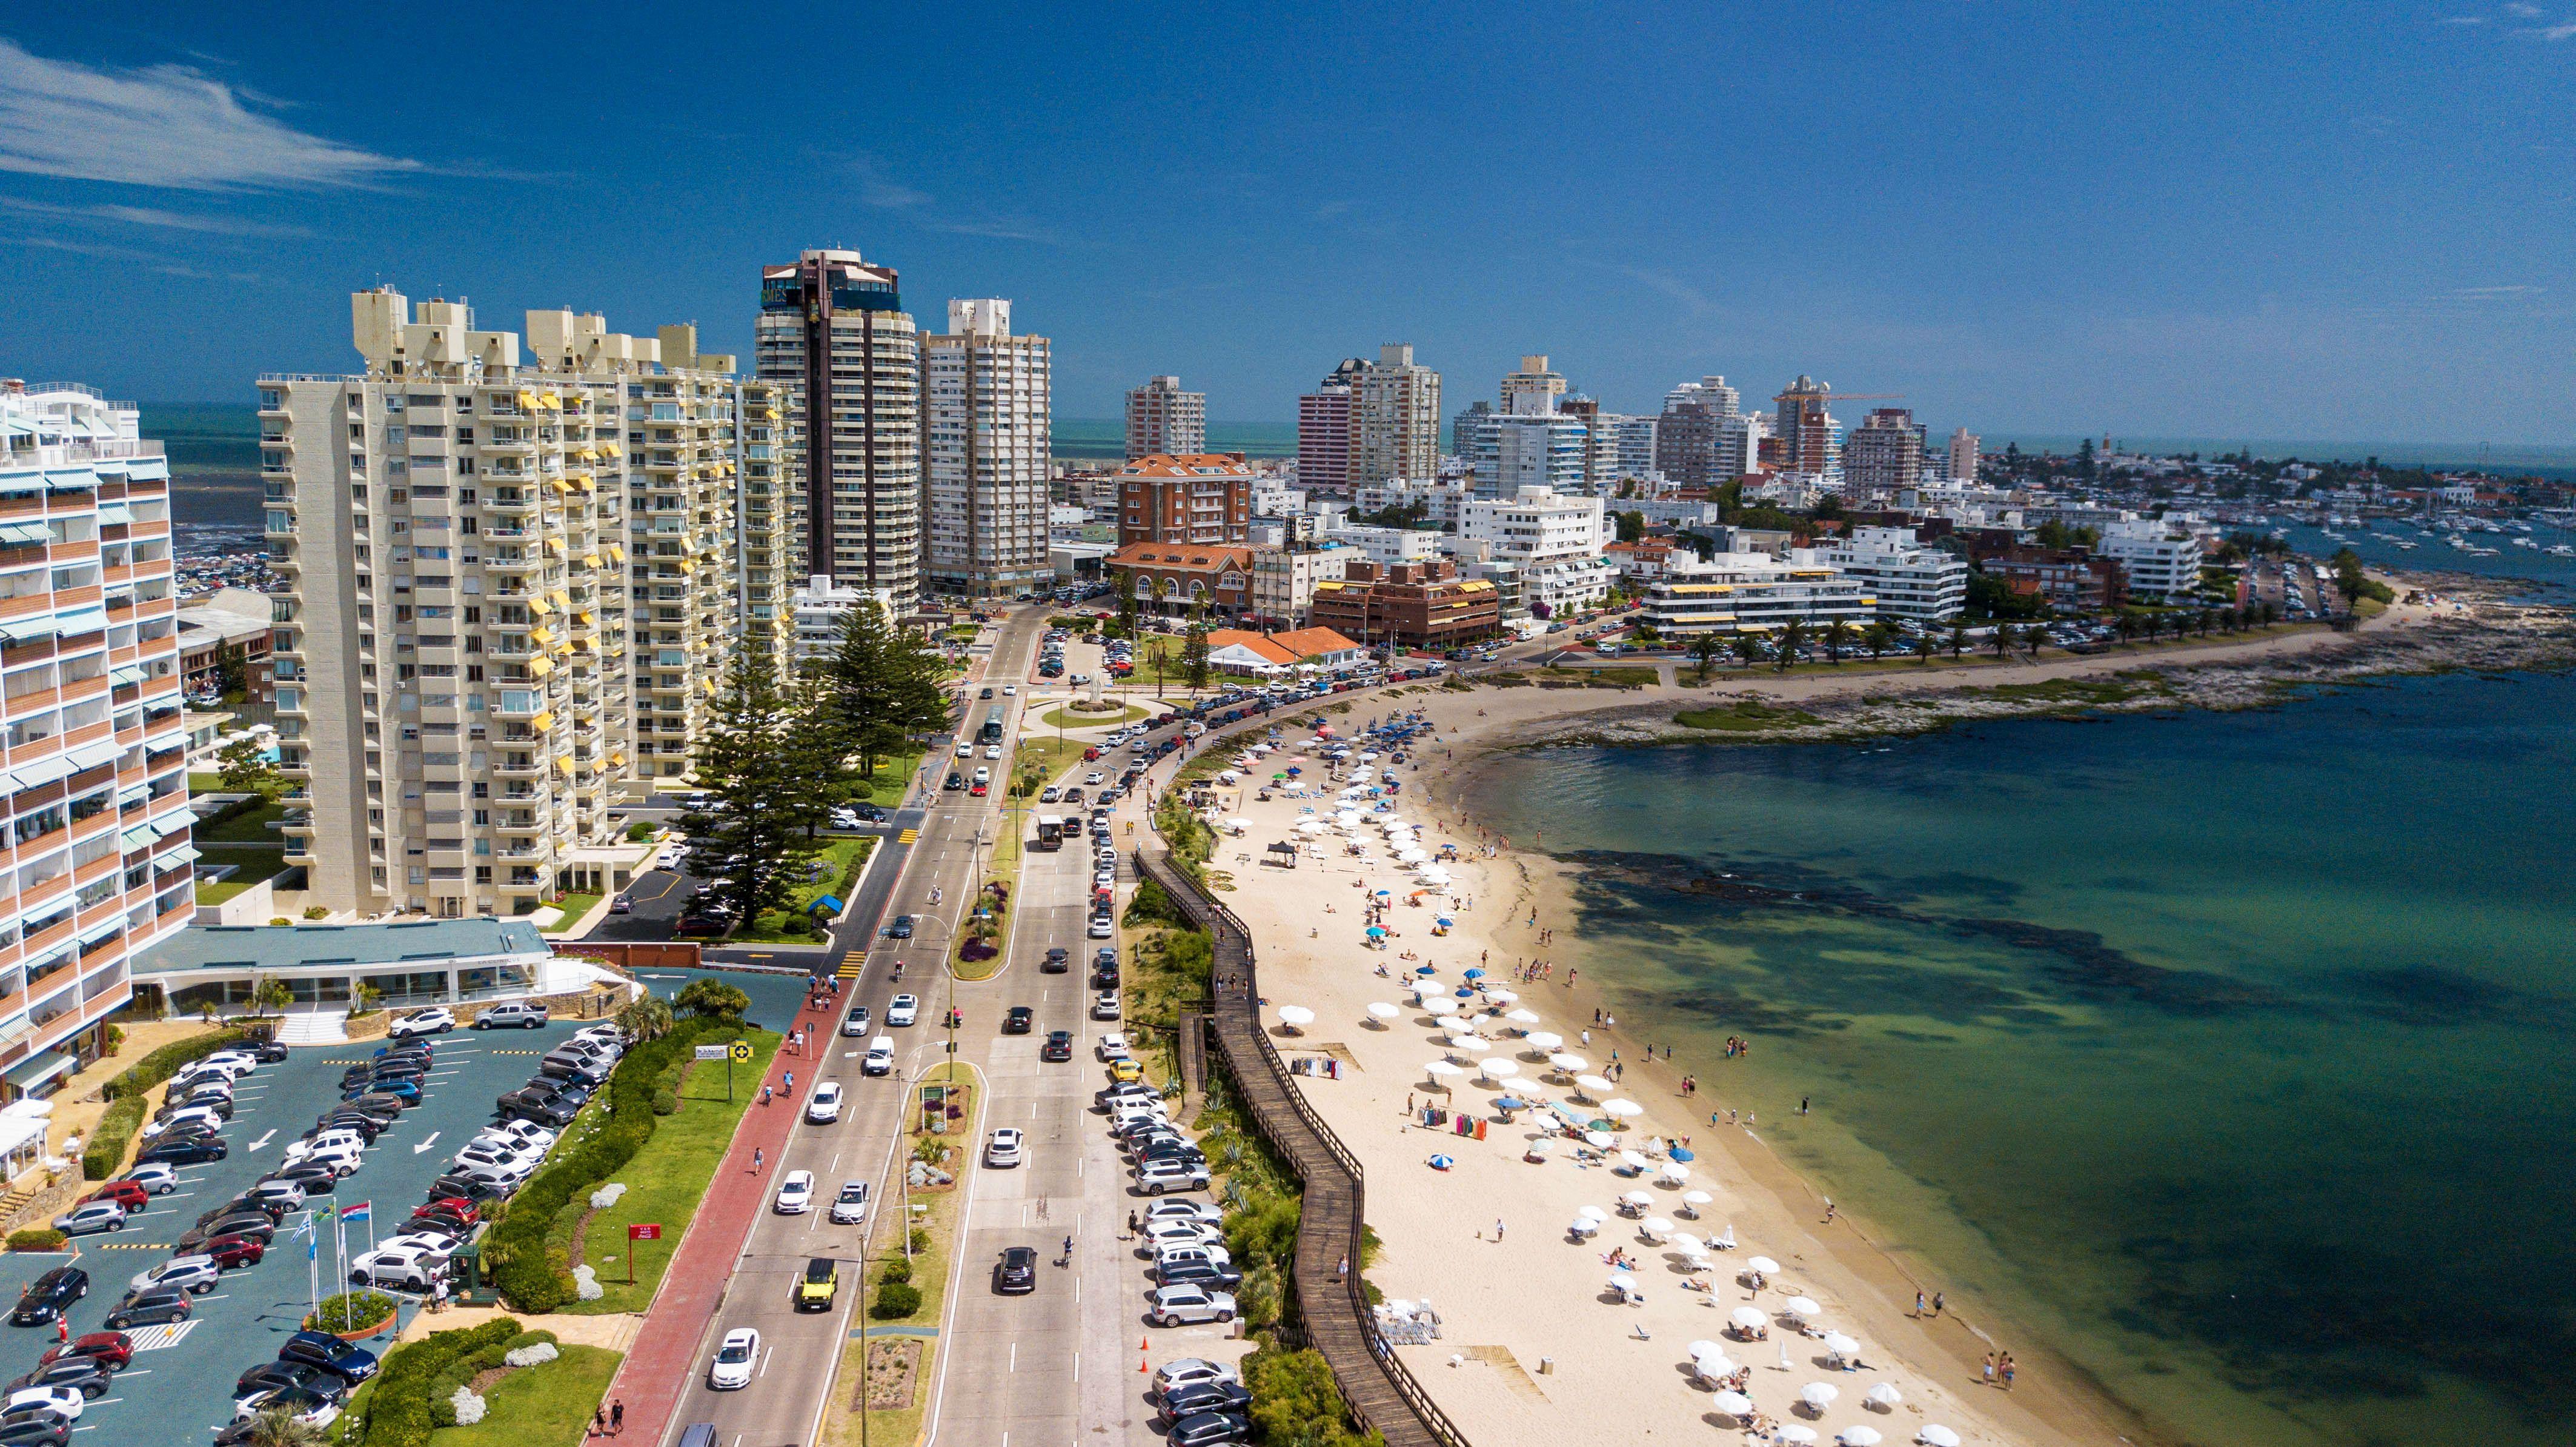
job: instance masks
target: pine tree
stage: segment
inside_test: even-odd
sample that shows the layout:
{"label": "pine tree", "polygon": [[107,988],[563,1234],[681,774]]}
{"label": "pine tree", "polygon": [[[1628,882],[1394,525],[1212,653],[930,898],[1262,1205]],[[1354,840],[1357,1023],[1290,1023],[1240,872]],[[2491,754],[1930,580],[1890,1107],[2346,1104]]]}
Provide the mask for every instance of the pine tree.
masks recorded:
{"label": "pine tree", "polygon": [[804,806],[796,797],[801,782],[795,761],[798,715],[780,688],[771,659],[763,652],[738,653],[697,755],[695,770],[709,802],[680,821],[693,840],[689,868],[694,875],[724,881],[715,898],[734,909],[736,919],[748,927],[764,912],[791,906],[795,889],[805,878],[809,854],[802,839]]}
{"label": "pine tree", "polygon": [[817,675],[797,680],[788,699],[790,720],[782,739],[787,787],[779,802],[798,818],[809,844],[829,821],[834,808],[849,801],[857,780],[849,761],[853,751],[851,740],[835,709],[835,696],[828,681]]}
{"label": "pine tree", "polygon": [[1211,673],[1210,662],[1209,631],[1203,619],[1194,619],[1183,642],[1183,666],[1185,679],[1192,691],[1193,697],[1208,685]]}
{"label": "pine tree", "polygon": [[877,758],[900,748],[907,735],[935,731],[946,726],[950,711],[937,658],[888,621],[881,607],[872,600],[863,600],[842,617],[838,647],[827,669],[832,691],[831,714],[845,750],[858,754],[861,777],[873,778]]}

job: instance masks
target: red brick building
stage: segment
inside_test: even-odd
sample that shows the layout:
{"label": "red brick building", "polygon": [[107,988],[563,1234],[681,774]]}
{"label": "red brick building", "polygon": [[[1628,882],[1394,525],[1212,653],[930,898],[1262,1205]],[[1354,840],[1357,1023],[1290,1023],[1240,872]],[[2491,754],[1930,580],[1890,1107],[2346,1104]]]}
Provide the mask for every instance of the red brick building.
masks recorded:
{"label": "red brick building", "polygon": [[1408,648],[1444,649],[1487,638],[1500,629],[1500,597],[1491,582],[1461,578],[1449,559],[1427,561],[1349,564],[1342,580],[1317,582],[1313,608],[1314,623],[1373,647],[1390,641]]}
{"label": "red brick building", "polygon": [[2093,555],[2082,547],[2057,550],[2017,547],[1986,559],[1981,565],[1984,572],[2007,583],[2017,593],[2041,596],[2054,606],[2085,612],[2100,612],[2119,606],[2126,597],[2125,571],[2117,560]]}
{"label": "red brick building", "polygon": [[1140,614],[1183,617],[1195,606],[1204,606],[1213,616],[1238,616],[1252,607],[1252,549],[1248,546],[1212,547],[1139,542],[1120,547],[1103,565],[1118,587],[1136,597]]}
{"label": "red brick building", "polygon": [[1242,453],[1229,454],[1153,455],[1130,460],[1116,475],[1119,544],[1123,547],[1142,542],[1223,546],[1248,544],[1253,474]]}

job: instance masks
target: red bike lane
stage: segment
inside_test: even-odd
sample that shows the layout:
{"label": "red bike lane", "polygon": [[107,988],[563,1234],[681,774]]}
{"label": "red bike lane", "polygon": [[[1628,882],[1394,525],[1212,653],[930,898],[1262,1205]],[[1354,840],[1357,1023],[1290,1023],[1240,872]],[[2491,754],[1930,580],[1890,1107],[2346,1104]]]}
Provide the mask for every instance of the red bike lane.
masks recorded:
{"label": "red bike lane", "polygon": [[[765,1204],[774,1171],[799,1112],[783,1094],[775,1105],[749,1107],[695,1214],[684,1231],[636,1338],[611,1385],[609,1399],[624,1403],[626,1428],[645,1444],[661,1441],[699,1367],[696,1356],[708,1325],[722,1302],[751,1230]],[[830,1038],[831,1014],[811,1009],[811,996],[791,1024],[809,1042]],[[788,1070],[808,1067],[809,1061],[781,1050],[759,1084],[774,1087]],[[763,1168],[753,1170],[754,1150],[762,1154]]]}

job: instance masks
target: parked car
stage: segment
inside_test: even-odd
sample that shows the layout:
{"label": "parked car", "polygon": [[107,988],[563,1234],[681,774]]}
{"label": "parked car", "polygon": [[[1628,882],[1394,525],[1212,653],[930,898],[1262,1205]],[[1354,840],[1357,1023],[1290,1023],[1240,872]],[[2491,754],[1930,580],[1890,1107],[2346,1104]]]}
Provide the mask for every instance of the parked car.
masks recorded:
{"label": "parked car", "polygon": [[490,1007],[479,1012],[473,1023],[477,1030],[499,1028],[541,1028],[550,1021],[550,1012],[544,1003],[536,1001],[512,1001]]}
{"label": "parked car", "polygon": [[37,1367],[9,1383],[6,1389],[13,1399],[17,1393],[33,1387],[66,1387],[78,1392],[84,1399],[93,1400],[107,1395],[113,1385],[111,1372],[102,1364],[86,1356],[68,1356]]}
{"label": "parked car", "polygon": [[113,1199],[85,1201],[69,1212],[53,1217],[52,1227],[68,1236],[97,1232],[122,1231],[129,1213],[123,1204]]}
{"label": "parked car", "polygon": [[129,1171],[114,1184],[130,1183],[141,1188],[151,1195],[165,1195],[176,1191],[178,1184],[176,1171],[167,1165],[138,1166]]}
{"label": "parked car", "polygon": [[291,1335],[280,1347],[276,1358],[283,1362],[303,1362],[318,1366],[353,1384],[371,1378],[379,1368],[376,1354],[327,1333],[314,1330],[301,1330]]}
{"label": "parked car", "polygon": [[187,1320],[192,1314],[193,1306],[186,1293],[175,1290],[156,1290],[129,1294],[107,1313],[103,1324],[111,1330],[126,1331],[138,1326],[171,1323]]}
{"label": "parked car", "polygon": [[195,1254],[175,1257],[136,1275],[129,1282],[129,1291],[182,1290],[199,1296],[211,1291],[220,1283],[220,1269],[210,1256]]}
{"label": "parked car", "polygon": [[1205,1412],[1241,1413],[1248,1408],[1251,1398],[1250,1392],[1231,1376],[1195,1380],[1162,1393],[1159,1406],[1168,1422]]}
{"label": "parked car", "polygon": [[130,1365],[133,1355],[132,1341],[125,1333],[114,1331],[101,1331],[80,1335],[67,1344],[50,1347],[40,1359],[40,1364],[48,1364],[67,1356],[85,1356],[96,1360],[110,1371],[119,1371]]}
{"label": "parked car", "polygon": [[1251,1429],[1248,1417],[1239,1413],[1204,1411],[1175,1419],[1165,1438],[1170,1447],[1216,1447],[1248,1441]]}
{"label": "parked car", "polygon": [[1236,1299],[1230,1294],[1194,1285],[1176,1285],[1157,1288],[1149,1294],[1147,1311],[1148,1319],[1158,1326],[1167,1327],[1196,1322],[1230,1322],[1236,1314]]}
{"label": "parked car", "polygon": [[1193,1163],[1177,1160],[1140,1162],[1135,1169],[1135,1179],[1137,1187],[1148,1195],[1161,1195],[1174,1190],[1205,1189],[1210,1182],[1210,1174],[1204,1162]]}
{"label": "parked car", "polygon": [[433,1007],[404,1017],[391,1023],[387,1031],[389,1038],[399,1040],[452,1032],[456,1027],[456,1020],[452,1012],[442,1007]]}
{"label": "parked car", "polygon": [[20,1326],[46,1325],[60,1318],[73,1303],[86,1296],[89,1284],[88,1274],[78,1267],[62,1266],[49,1269],[28,1285],[11,1314],[10,1324]]}

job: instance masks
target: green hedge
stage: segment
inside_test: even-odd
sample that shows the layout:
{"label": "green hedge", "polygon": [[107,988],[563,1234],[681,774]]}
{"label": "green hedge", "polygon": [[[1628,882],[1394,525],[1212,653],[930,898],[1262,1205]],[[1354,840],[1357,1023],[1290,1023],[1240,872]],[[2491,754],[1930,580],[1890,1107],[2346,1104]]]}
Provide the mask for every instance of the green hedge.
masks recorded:
{"label": "green hedge", "polygon": [[182,1067],[248,1038],[239,1028],[227,1028],[159,1048],[109,1081],[103,1089],[110,1102],[83,1152],[83,1176],[92,1182],[112,1178],[122,1164],[130,1141],[144,1121],[148,1091],[172,1078]]}
{"label": "green hedge", "polygon": [[305,1320],[305,1327],[337,1333],[351,1331],[383,1321],[395,1313],[396,1300],[386,1293],[369,1290],[359,1290],[340,1293],[323,1299]]}
{"label": "green hedge", "polygon": [[697,1018],[682,1021],[667,1036],[636,1046],[616,1065],[604,1093],[605,1120],[587,1107],[550,1163],[515,1194],[484,1242],[484,1260],[491,1266],[493,1283],[513,1309],[539,1314],[556,1311],[573,1296],[573,1285],[548,1248],[548,1237],[559,1214],[577,1198],[585,1198],[623,1166],[649,1141],[656,1127],[654,1099],[661,1074],[706,1037],[732,1038],[746,1027],[732,1020]]}
{"label": "green hedge", "polygon": [[[457,1361],[520,1336],[520,1323],[502,1316],[475,1328],[437,1333],[387,1354],[372,1387],[366,1413],[362,1447],[426,1447],[438,1423],[435,1409],[453,1389],[438,1390]],[[453,1408],[447,1407],[451,1425]]]}
{"label": "green hedge", "polygon": [[30,1227],[10,1232],[6,1239],[7,1250],[48,1252],[62,1250],[68,1239],[64,1232],[50,1227]]}

